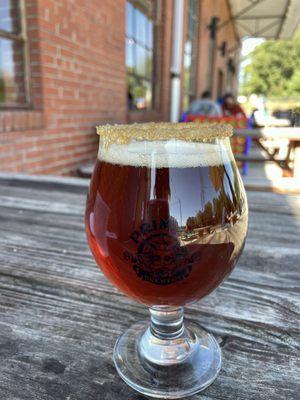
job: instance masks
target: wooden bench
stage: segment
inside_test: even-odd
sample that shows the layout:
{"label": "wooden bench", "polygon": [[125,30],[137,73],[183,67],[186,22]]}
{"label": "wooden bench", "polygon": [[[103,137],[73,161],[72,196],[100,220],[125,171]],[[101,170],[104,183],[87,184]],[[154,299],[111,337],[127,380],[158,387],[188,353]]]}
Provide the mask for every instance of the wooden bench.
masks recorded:
{"label": "wooden bench", "polygon": [[[300,127],[290,127],[286,128],[270,127],[264,127],[266,128],[252,129],[234,129],[234,136],[245,137],[251,137],[266,154],[266,161],[273,161],[283,169],[288,172],[294,177],[300,177]],[[278,158],[276,152],[271,152],[262,141],[267,139],[287,139],[289,142],[289,146],[287,156],[284,160]],[[251,157],[248,161],[252,162]],[[258,161],[256,160],[254,162]]]}

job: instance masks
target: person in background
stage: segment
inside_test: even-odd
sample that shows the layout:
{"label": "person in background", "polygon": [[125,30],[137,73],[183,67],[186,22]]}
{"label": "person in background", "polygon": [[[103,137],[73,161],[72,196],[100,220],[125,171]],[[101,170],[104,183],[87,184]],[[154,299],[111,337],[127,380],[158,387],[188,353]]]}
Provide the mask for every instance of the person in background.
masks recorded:
{"label": "person in background", "polygon": [[201,95],[201,98],[204,99],[210,99],[212,98],[211,93],[209,90],[205,90]]}
{"label": "person in background", "polygon": [[249,118],[249,123],[252,128],[258,128],[259,126],[256,120],[256,117],[255,116],[258,110],[258,108],[254,108],[251,113],[250,117]]}
{"label": "person in background", "polygon": [[225,116],[239,118],[246,118],[246,114],[245,113],[241,107],[235,100],[234,96],[230,93],[226,93],[224,97],[224,101],[222,107],[223,115]]}
{"label": "person in background", "polygon": [[255,108],[252,112],[250,119],[251,119],[254,128],[268,126],[287,127],[291,125],[291,123],[288,119],[280,118],[280,119],[273,116],[268,112],[265,102],[258,108]]}
{"label": "person in background", "polygon": [[200,117],[204,120],[211,118],[217,118],[222,116],[222,111],[220,107],[216,101],[212,100],[210,91],[206,90],[201,95],[201,97],[191,102],[188,109],[184,111],[181,117],[179,122],[187,122],[189,117],[189,116]]}

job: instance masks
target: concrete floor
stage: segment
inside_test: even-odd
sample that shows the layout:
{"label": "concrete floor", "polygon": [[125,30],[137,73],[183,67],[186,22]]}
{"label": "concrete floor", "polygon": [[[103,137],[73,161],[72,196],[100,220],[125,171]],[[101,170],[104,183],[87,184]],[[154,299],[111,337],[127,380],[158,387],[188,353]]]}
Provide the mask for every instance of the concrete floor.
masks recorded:
{"label": "concrete floor", "polygon": [[[277,179],[282,178],[282,169],[278,165],[273,162],[260,162],[256,163],[251,161],[248,165],[248,169],[247,178],[252,179],[260,179],[264,178],[272,181]],[[264,152],[260,149],[254,144],[253,144],[251,148],[250,155],[254,157],[260,155],[264,156]]]}

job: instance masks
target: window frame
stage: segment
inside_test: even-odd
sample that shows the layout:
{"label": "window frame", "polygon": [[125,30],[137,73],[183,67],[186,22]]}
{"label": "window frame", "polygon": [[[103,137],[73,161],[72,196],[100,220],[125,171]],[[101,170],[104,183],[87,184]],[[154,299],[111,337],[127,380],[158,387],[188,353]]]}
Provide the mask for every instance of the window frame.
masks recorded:
{"label": "window frame", "polygon": [[25,94],[25,103],[10,103],[6,102],[0,103],[0,111],[6,110],[31,109],[30,84],[30,69],[29,50],[29,46],[27,34],[26,8],[25,4],[25,0],[18,0],[19,12],[20,33],[9,32],[0,28],[0,40],[2,38],[11,40],[11,41],[20,43],[22,47],[23,63],[24,88]]}
{"label": "window frame", "polygon": [[[183,47],[183,74],[182,97],[182,105],[184,106],[185,97],[188,97],[189,101],[188,108],[192,101],[196,99],[197,95],[197,76],[198,66],[199,44],[200,20],[200,5],[197,0],[197,14],[195,15],[191,11],[191,17],[196,25],[194,35],[195,35],[192,39],[189,35],[189,24],[190,10],[193,11],[193,9],[190,5],[190,0],[187,0],[185,10],[185,22],[186,20],[185,29],[185,39]],[[185,79],[185,60],[187,53],[185,48],[186,44],[190,39],[192,46],[192,51],[190,55],[191,59],[191,65],[189,69],[189,84],[186,88]],[[194,73],[194,85],[191,85],[191,77]]]}
{"label": "window frame", "polygon": [[[155,0],[155,3],[152,14],[143,8],[145,2],[151,5],[152,1],[150,0],[126,0],[126,8],[128,2],[135,9],[140,10],[152,23],[152,47],[151,49],[146,45],[142,43],[134,37],[136,33],[136,20],[132,24],[132,36],[127,36],[127,19],[126,22],[125,45],[126,43],[125,53],[127,50],[127,40],[133,40],[133,45],[142,47],[146,51],[151,53],[152,59],[152,73],[150,79],[147,75],[147,70],[143,76],[134,71],[129,73],[127,63],[125,63],[126,69],[126,78],[131,77],[136,80],[145,81],[151,85],[151,107],[138,110],[138,109],[129,107],[129,103],[127,101],[127,109],[129,113],[133,114],[152,113],[158,111],[160,104],[160,94],[159,90],[160,74],[160,68],[159,64],[160,56],[160,44],[158,36],[160,35],[160,25],[161,5],[160,0]],[[133,55],[134,61],[134,69],[137,65],[136,60],[136,54]],[[126,56],[127,59],[127,52]]]}

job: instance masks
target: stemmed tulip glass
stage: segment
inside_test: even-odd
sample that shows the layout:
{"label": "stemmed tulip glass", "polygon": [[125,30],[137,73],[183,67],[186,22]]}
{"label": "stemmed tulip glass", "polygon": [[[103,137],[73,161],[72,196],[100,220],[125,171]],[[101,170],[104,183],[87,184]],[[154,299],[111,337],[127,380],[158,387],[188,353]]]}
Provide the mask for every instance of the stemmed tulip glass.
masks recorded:
{"label": "stemmed tulip glass", "polygon": [[118,373],[125,382],[139,392],[149,396],[168,399],[185,397],[202,390],[213,382],[221,368],[221,350],[215,338],[195,322],[184,322],[184,306],[199,300],[217,288],[233,269],[242,251],[247,234],[248,214],[246,195],[230,146],[231,126],[217,124],[203,125],[195,123],[180,124],[162,123],[105,126],[97,127],[100,139],[98,156],[89,188],[86,211],[86,229],[89,245],[97,263],[110,282],[126,295],[148,307],[150,311],[150,320],[135,323],[119,338],[115,346],[113,358]]}

